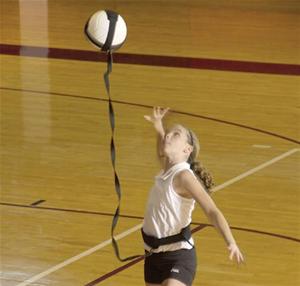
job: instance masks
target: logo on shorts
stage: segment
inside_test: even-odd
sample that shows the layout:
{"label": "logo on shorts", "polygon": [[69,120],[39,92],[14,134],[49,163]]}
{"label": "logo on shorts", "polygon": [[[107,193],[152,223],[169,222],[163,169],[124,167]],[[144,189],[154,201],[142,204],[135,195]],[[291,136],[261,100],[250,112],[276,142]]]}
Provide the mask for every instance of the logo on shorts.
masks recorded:
{"label": "logo on shorts", "polygon": [[178,273],[180,272],[179,269],[173,268],[172,267],[171,272]]}

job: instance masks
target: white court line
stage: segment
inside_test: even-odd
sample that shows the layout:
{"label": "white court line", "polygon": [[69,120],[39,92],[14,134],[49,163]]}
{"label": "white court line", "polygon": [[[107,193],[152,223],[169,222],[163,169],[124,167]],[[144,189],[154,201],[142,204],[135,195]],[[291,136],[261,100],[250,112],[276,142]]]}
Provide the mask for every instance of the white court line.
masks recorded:
{"label": "white court line", "polygon": [[250,170],[234,178],[229,180],[222,184],[212,189],[212,192],[215,192],[228,186],[260,170],[282,159],[291,155],[296,152],[300,151],[300,149],[299,148],[295,148],[272,159]]}
{"label": "white court line", "polygon": [[[17,285],[18,286],[24,286],[36,281],[48,275],[53,272],[66,266],[67,265],[72,263],[84,257],[89,255],[98,250],[108,245],[112,242],[112,238],[107,240],[81,253],[66,260],[61,263],[56,265],[51,268],[32,277]],[[142,227],[142,223],[137,225],[120,234],[116,236],[115,235],[115,240],[118,240],[134,232]]]}
{"label": "white court line", "polygon": [[269,145],[262,145],[256,144],[251,146],[255,148],[268,149],[273,147]]}
{"label": "white court line", "polygon": [[[18,286],[25,286],[42,278],[57,270],[62,268],[84,257],[89,255],[111,243],[111,238],[77,255],[66,260],[61,263],[56,265],[51,268],[32,277],[17,285]],[[212,189],[212,192],[215,192],[228,186],[254,173],[294,153],[300,151],[300,149],[296,148],[291,150],[260,165],[234,178]],[[123,238],[141,228],[143,224],[139,224],[135,226],[114,237],[117,240]]]}

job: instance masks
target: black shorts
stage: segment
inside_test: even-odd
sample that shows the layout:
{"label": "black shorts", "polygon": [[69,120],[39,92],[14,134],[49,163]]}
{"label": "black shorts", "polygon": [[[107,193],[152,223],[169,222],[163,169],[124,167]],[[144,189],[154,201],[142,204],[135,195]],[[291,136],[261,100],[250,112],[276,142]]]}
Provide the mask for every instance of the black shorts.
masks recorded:
{"label": "black shorts", "polygon": [[166,279],[170,278],[178,280],[188,286],[192,285],[195,276],[197,263],[195,247],[191,249],[182,249],[174,251],[155,253],[145,258],[144,271],[144,278],[146,282],[156,284],[160,284]]}

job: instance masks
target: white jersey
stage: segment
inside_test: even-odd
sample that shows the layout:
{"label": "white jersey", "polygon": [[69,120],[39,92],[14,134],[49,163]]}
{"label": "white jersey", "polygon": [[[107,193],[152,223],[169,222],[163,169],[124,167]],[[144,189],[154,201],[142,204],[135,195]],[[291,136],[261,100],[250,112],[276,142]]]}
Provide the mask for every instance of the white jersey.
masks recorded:
{"label": "white jersey", "polygon": [[[148,235],[154,236],[158,238],[161,238],[180,233],[181,229],[190,224],[192,219],[191,216],[195,203],[194,199],[185,198],[176,193],[172,184],[174,176],[180,171],[187,170],[194,174],[187,162],[182,162],[173,166],[166,172],[161,171],[155,178],[155,183],[150,192],[143,224],[143,231]],[[189,241],[191,244],[186,241],[181,241],[179,242],[161,246],[158,248],[153,250],[153,252],[157,252],[172,251],[180,249],[191,249],[194,242],[192,237]],[[152,248],[145,244],[144,245],[146,250],[150,250]]]}

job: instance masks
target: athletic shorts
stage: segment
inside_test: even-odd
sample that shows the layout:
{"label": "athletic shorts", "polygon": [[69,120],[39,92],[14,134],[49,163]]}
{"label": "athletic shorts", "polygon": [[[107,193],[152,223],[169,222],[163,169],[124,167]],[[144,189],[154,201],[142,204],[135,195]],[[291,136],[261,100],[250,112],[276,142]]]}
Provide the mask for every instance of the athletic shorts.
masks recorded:
{"label": "athletic shorts", "polygon": [[195,247],[191,249],[182,249],[174,251],[162,252],[158,253],[154,253],[149,256],[145,258],[144,269],[144,278],[146,282],[156,284],[161,284],[165,280],[170,278],[178,280],[183,283],[187,286],[191,286],[195,276],[197,263]]}

